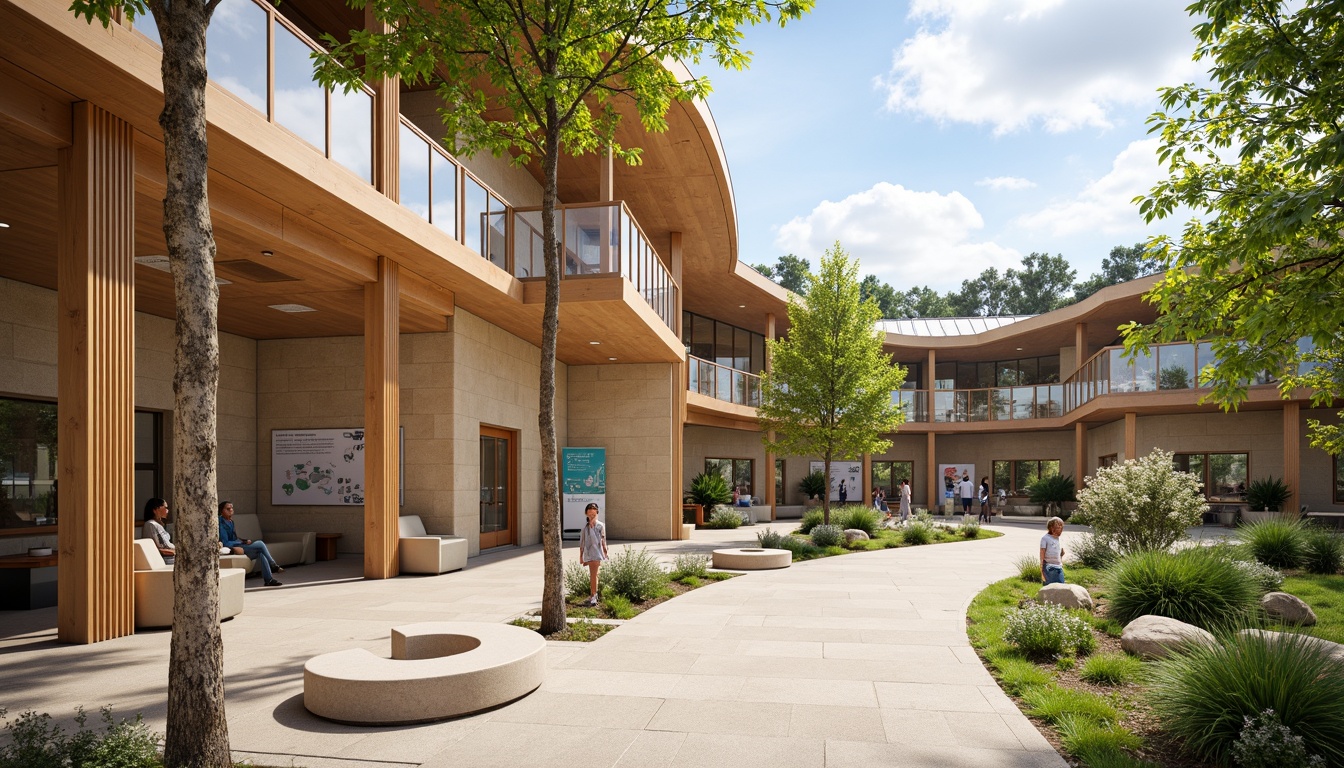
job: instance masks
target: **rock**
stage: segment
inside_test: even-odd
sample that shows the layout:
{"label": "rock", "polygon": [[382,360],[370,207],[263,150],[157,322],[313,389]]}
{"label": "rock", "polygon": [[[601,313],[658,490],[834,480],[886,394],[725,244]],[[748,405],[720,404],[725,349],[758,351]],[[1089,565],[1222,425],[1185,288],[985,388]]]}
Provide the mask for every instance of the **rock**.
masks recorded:
{"label": "rock", "polygon": [[870,536],[864,531],[860,529],[844,529],[844,537],[847,544],[851,543],[857,540],[869,540]]}
{"label": "rock", "polygon": [[1268,616],[1287,624],[1309,626],[1317,624],[1317,617],[1309,605],[1297,597],[1285,592],[1270,592],[1262,597],[1260,603]]}
{"label": "rock", "polygon": [[1055,583],[1042,587],[1037,597],[1040,602],[1055,604],[1069,609],[1079,608],[1091,611],[1094,606],[1094,602],[1088,590],[1080,585],[1064,583],[1064,584]]}
{"label": "rock", "polygon": [[1127,652],[1150,658],[1162,658],[1174,650],[1188,643],[1215,644],[1215,639],[1212,634],[1198,627],[1171,618],[1153,615],[1145,615],[1134,620],[1124,627],[1121,639],[1121,646]]}
{"label": "rock", "polygon": [[[1323,639],[1304,635],[1296,635],[1296,637],[1302,638],[1307,645],[1313,646],[1325,651],[1337,662],[1344,664],[1344,645]],[[1292,633],[1282,633],[1257,629],[1242,629],[1237,634],[1259,636],[1267,638],[1272,640],[1284,635],[1288,635]]]}

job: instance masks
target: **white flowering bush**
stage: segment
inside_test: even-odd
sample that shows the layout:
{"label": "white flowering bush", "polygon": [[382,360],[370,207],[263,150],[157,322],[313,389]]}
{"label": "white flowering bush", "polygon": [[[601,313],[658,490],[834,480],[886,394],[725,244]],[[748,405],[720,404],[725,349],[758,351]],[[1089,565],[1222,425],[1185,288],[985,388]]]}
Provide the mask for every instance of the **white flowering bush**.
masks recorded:
{"label": "white flowering bush", "polygon": [[1234,763],[1242,768],[1326,768],[1326,762],[1321,756],[1309,754],[1302,738],[1280,722],[1273,709],[1267,709],[1255,718],[1245,717],[1243,730],[1231,749]]}
{"label": "white flowering bush", "polygon": [[1030,603],[1009,614],[1005,621],[1004,640],[1030,656],[1058,656],[1080,652],[1089,652],[1095,648],[1095,641],[1087,621],[1066,611],[1058,605],[1047,603]]}
{"label": "white flowering bush", "polygon": [[1257,561],[1242,561],[1238,560],[1233,562],[1237,568],[1243,571],[1257,583],[1262,592],[1271,592],[1279,590],[1284,580],[1282,573],[1270,566],[1265,565]]}
{"label": "white flowering bush", "polygon": [[1086,488],[1078,493],[1079,509],[1091,522],[1094,533],[1108,540],[1121,554],[1165,550],[1184,536],[1187,528],[1198,524],[1208,508],[1200,492],[1201,482],[1192,474],[1173,469],[1172,453],[1156,450],[1147,456],[1100,469],[1095,477],[1086,477]]}

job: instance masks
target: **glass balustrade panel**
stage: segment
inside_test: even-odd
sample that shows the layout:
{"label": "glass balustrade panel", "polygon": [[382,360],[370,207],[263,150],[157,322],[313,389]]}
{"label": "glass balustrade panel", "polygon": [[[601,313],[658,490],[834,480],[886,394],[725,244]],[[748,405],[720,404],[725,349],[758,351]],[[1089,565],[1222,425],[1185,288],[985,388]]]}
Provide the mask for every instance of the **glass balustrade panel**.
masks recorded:
{"label": "glass balustrade panel", "polygon": [[996,388],[990,390],[990,399],[991,419],[997,421],[1011,419],[1012,394],[1010,388]]}
{"label": "glass balustrade panel", "polygon": [[[269,17],[266,10],[250,0],[223,0],[215,10],[207,31],[207,72],[211,80],[263,114],[267,114],[267,26]],[[152,31],[152,39],[161,43],[151,16],[137,20],[135,27],[148,35]],[[305,66],[311,82],[312,64],[305,59]],[[279,67],[279,59],[277,54],[277,71]]]}
{"label": "glass balustrade panel", "polygon": [[360,89],[346,93],[339,89],[331,93],[331,159],[343,166],[368,183],[372,184],[372,95]]}
{"label": "glass balustrade panel", "polygon": [[326,151],[326,94],[324,89],[313,81],[312,49],[277,19],[273,26],[275,40],[274,61],[275,95],[275,121],[320,151]]}
{"label": "glass balustrade panel", "polygon": [[566,274],[594,274],[603,271],[604,256],[610,256],[609,244],[604,249],[604,243],[609,243],[613,208],[609,207],[583,207],[565,209]]}
{"label": "glass balustrade panel", "polygon": [[952,422],[956,420],[955,399],[953,391],[945,390],[938,390],[933,393],[933,422]]}
{"label": "glass balustrade panel", "polygon": [[1035,387],[1013,387],[1012,391],[1012,419],[1031,419],[1034,415],[1034,404]]}
{"label": "glass balustrade panel", "polygon": [[1135,378],[1135,392],[1151,392],[1157,390],[1157,362],[1155,358],[1156,347],[1150,349],[1148,354],[1140,354],[1133,358],[1131,362]]}
{"label": "glass balustrade panel", "polygon": [[[486,224],[485,219],[488,212],[488,196],[484,187],[472,177],[464,174],[464,244],[478,255],[485,256],[488,251],[485,241]],[[557,218],[561,212],[557,211]]]}
{"label": "glass balustrade panel", "polygon": [[1109,351],[1107,355],[1109,363],[1109,392],[1118,393],[1136,392],[1136,385],[1133,366],[1123,358],[1123,349],[1117,348]]}
{"label": "glass balustrade panel", "polygon": [[431,223],[453,239],[458,239],[457,197],[458,193],[458,165],[440,152],[432,150],[430,158],[431,182]]}
{"label": "glass balustrade panel", "polygon": [[1158,371],[1158,388],[1164,390],[1193,388],[1195,371],[1195,348],[1189,344],[1171,344],[1155,348]]}
{"label": "glass balustrade panel", "polygon": [[404,124],[400,126],[399,147],[399,197],[400,203],[427,221],[430,221],[430,146],[415,132]]}
{"label": "glass balustrade panel", "polygon": [[488,204],[486,242],[488,260],[499,268],[507,270],[507,234],[506,207],[502,200],[494,194],[490,194]]}
{"label": "glass balustrade panel", "polygon": [[729,372],[731,369],[721,366],[716,366],[716,387],[714,395],[717,399],[727,402],[732,402],[733,388],[732,378]]}
{"label": "glass balustrade panel", "polygon": [[514,213],[514,275],[519,278],[536,277],[544,277],[544,241],[542,235],[542,222],[540,210]]}
{"label": "glass balustrade panel", "polygon": [[980,422],[990,420],[990,391],[986,389],[979,389],[970,391],[970,406],[969,421]]}
{"label": "glass balustrade panel", "polygon": [[733,384],[733,404],[745,405],[747,401],[747,377],[742,371],[732,370]]}

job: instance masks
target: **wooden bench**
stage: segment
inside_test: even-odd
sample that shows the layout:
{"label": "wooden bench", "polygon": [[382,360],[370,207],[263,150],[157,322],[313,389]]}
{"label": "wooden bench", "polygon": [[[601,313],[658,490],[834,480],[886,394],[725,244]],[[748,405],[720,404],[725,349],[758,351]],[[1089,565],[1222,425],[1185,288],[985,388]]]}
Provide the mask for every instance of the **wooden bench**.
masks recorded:
{"label": "wooden bench", "polygon": [[57,569],[58,555],[54,554],[36,557],[25,554],[11,555],[0,557],[0,610],[28,610],[55,606],[57,602]]}

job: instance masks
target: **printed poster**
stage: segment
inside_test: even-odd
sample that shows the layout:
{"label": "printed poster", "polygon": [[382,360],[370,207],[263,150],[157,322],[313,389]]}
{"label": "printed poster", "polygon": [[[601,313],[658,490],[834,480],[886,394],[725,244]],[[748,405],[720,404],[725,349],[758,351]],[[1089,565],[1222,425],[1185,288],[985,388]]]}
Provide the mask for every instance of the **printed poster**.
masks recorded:
{"label": "printed poster", "polygon": [[606,449],[599,447],[563,447],[561,458],[562,530],[562,538],[575,540],[579,538],[581,528],[586,524],[585,507],[590,503],[598,503],[599,521],[606,522]]}
{"label": "printed poster", "polygon": [[975,473],[975,464],[938,464],[938,470],[942,484],[943,498],[959,504],[960,500],[957,488],[963,475],[968,475],[976,488],[975,494],[978,505],[979,479]]}
{"label": "printed poster", "polygon": [[[845,486],[847,503],[855,503],[864,504],[868,502],[863,497],[863,486],[862,469],[863,465],[861,461],[842,461],[832,460],[831,465],[831,473],[829,485],[831,501],[839,501],[841,484]],[[823,472],[825,467],[825,461],[810,461],[809,466],[809,473],[816,473]]]}
{"label": "printed poster", "polygon": [[[339,428],[335,429],[271,430],[272,467],[271,498],[273,505],[360,506],[364,505],[365,449],[365,430],[361,428]],[[399,471],[399,486],[404,486],[404,460]]]}

